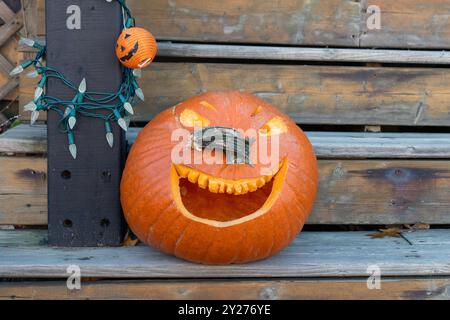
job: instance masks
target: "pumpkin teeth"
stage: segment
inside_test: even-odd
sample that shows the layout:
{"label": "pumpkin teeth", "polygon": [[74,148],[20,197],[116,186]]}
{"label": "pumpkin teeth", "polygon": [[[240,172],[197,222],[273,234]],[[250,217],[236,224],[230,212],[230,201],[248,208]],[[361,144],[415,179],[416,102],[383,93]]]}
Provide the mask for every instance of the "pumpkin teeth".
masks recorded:
{"label": "pumpkin teeth", "polygon": [[249,192],[253,192],[257,190],[258,188],[257,183],[256,185],[256,181],[250,181],[248,182]]}
{"label": "pumpkin teeth", "polygon": [[262,176],[257,178],[251,178],[235,180],[231,180],[210,176],[209,175],[192,168],[182,165],[174,165],[178,173],[179,177],[188,179],[192,183],[197,184],[200,188],[208,190],[213,193],[225,193],[229,194],[240,195],[256,191],[267,183],[270,182],[278,170],[274,171],[274,174]]}
{"label": "pumpkin teeth", "polygon": [[200,188],[206,189],[208,185],[208,176],[204,174],[200,174],[199,178],[198,179],[198,184]]}
{"label": "pumpkin teeth", "polygon": [[234,190],[233,184],[231,183],[226,183],[226,193],[229,194],[233,194]]}
{"label": "pumpkin teeth", "polygon": [[192,183],[197,183],[198,178],[199,176],[199,172],[194,170],[191,170],[188,175],[188,180]]}
{"label": "pumpkin teeth", "polygon": [[209,191],[214,193],[218,193],[219,189],[219,183],[216,181],[210,180],[209,183]]}

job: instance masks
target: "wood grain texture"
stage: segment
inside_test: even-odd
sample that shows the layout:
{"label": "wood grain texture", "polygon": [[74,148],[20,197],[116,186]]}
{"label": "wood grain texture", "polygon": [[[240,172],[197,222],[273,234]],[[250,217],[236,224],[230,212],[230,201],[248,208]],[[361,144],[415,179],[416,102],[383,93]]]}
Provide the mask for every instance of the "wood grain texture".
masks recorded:
{"label": "wood grain texture", "polygon": [[47,169],[46,158],[40,157],[0,157],[0,224],[34,225],[47,224]]}
{"label": "wood grain texture", "polygon": [[0,87],[0,100],[4,99],[9,94],[16,88],[19,86],[19,80],[17,79],[12,79],[5,84],[1,86]]}
{"label": "wood grain texture", "polygon": [[[450,218],[448,214],[450,186],[450,169],[449,162],[444,160],[319,160],[319,189],[314,209],[307,222],[309,224],[382,224],[409,223],[450,224]],[[46,159],[29,157],[0,157],[0,176],[3,183],[0,186],[0,199],[8,200],[7,205],[0,207],[0,224],[19,224],[42,225],[47,224],[46,205]]]}
{"label": "wood grain texture", "polygon": [[22,23],[22,19],[20,14],[17,14],[15,18],[16,19],[11,20],[0,26],[0,46],[1,46],[8,41],[8,39],[18,31],[20,30],[23,24]]}
{"label": "wood grain texture", "polygon": [[165,1],[161,0],[149,2],[132,0],[129,5],[136,12],[138,21],[145,27],[151,30],[159,39],[210,42],[260,43],[319,46],[416,48],[449,48],[450,38],[450,24],[447,13],[450,9],[448,2],[444,0],[423,0],[411,2],[407,0],[394,1],[384,0],[375,2],[381,8],[381,28],[372,30],[367,29],[366,19],[372,14],[367,12],[368,6],[375,4],[367,0],[357,1],[337,0],[327,1],[285,0],[276,2],[265,0],[261,1],[257,0],[248,1],[244,0],[223,1],[177,0]]}
{"label": "wood grain texture", "polygon": [[0,283],[0,300],[41,300],[46,299],[69,300],[100,299],[175,300],[306,300],[372,300],[448,300],[450,296],[448,292],[450,287],[450,279],[438,277],[432,278],[413,278],[381,279],[381,290],[369,290],[365,279],[338,280],[333,278],[312,280],[302,279],[276,280],[165,280],[127,280],[82,282],[81,290],[67,290],[66,281],[49,281]]}
{"label": "wood grain texture", "polygon": [[[442,49],[450,49],[450,20],[447,13],[450,9],[448,0],[418,0],[412,2],[408,0],[378,0],[374,3],[369,1],[331,0],[325,4],[319,0],[283,0],[275,2],[268,0],[236,0],[224,2],[216,0],[206,2],[198,0],[144,1],[132,0],[128,3],[136,16],[138,24],[149,29],[160,40],[233,43],[280,44],[311,46],[335,46],[356,47]],[[368,5],[379,5],[381,12],[381,29],[368,30],[366,22],[371,13],[367,13]],[[39,34],[43,35],[44,18],[43,11],[43,0],[31,0],[38,2]]]}
{"label": "wood grain texture", "polygon": [[360,35],[359,34],[360,46],[367,47],[384,47],[407,48],[429,48],[442,49],[450,47],[450,20],[448,14],[450,11],[450,3],[445,0],[421,0],[417,1],[401,0],[394,1],[388,0],[378,0],[375,2],[364,0],[360,2],[364,8],[372,4],[376,4],[381,9],[381,29],[377,30],[368,30],[365,21],[369,14],[365,13]]}
{"label": "wood grain texture", "polygon": [[322,48],[266,46],[262,45],[256,46],[241,45],[176,43],[161,41],[158,44],[158,57],[195,58],[234,59],[278,60],[289,61],[309,61],[332,62],[361,62],[384,63],[427,64],[450,64],[450,51],[404,50],[368,49],[344,48]]}
{"label": "wood grain texture", "polygon": [[9,72],[14,68],[14,64],[13,66],[1,53],[0,56],[0,73],[3,73],[5,77],[6,76],[9,76]]}
{"label": "wood grain texture", "polygon": [[[446,230],[430,230],[405,233],[412,245],[401,238],[389,238],[373,239],[367,236],[367,232],[302,232],[290,246],[272,258],[248,264],[221,266],[208,266],[190,263],[158,252],[146,246],[110,248],[73,248],[69,249],[49,247],[45,244],[46,230],[34,231],[0,231],[0,248],[2,255],[0,262],[0,277],[11,278],[38,278],[42,277],[67,278],[66,268],[73,264],[80,266],[82,277],[111,278],[240,278],[244,277],[255,278],[266,277],[270,278],[287,277],[303,278],[308,277],[368,277],[367,268],[371,265],[379,265],[383,277],[408,276],[450,276],[450,232]],[[41,235],[40,244],[31,244],[37,232]],[[27,245],[12,244],[18,237]],[[22,233],[16,237],[13,233]]]}
{"label": "wood grain texture", "polygon": [[128,2],[130,7],[134,11],[141,26],[147,28],[160,39],[214,42],[235,42],[266,43],[340,46],[355,45],[353,35],[357,35],[360,29],[360,4],[352,1],[332,0],[325,5],[319,1],[293,0],[286,0],[275,2],[267,0],[259,1],[234,0],[225,2],[216,0],[211,1],[189,0],[173,0],[169,1],[159,0],[150,2],[133,0]]}
{"label": "wood grain texture", "polygon": [[15,12],[12,10],[10,8],[3,0],[1,1],[0,2],[0,19],[4,21],[2,22],[8,22],[15,18]]}
{"label": "wood grain texture", "polygon": [[240,90],[252,93],[275,105],[292,117],[297,123],[312,124],[364,124],[424,126],[429,125],[449,125],[450,119],[449,112],[450,80],[447,69],[338,67],[316,66],[257,65],[193,63],[155,63],[145,73],[141,82],[148,101],[136,107],[137,115],[134,120],[145,120],[151,118],[163,109],[170,107],[192,96],[206,91],[225,90]]}
{"label": "wood grain texture", "polygon": [[36,125],[32,126],[26,125],[20,125],[11,129],[0,135],[0,154],[43,154],[47,152],[47,125]]}
{"label": "wood grain texture", "polygon": [[[158,41],[158,57],[185,58],[231,59],[266,60],[295,61],[343,62],[356,63],[369,63],[422,64],[445,65],[450,64],[450,51],[421,50],[375,49],[349,48],[323,48],[268,46],[262,45],[255,46],[245,45],[215,44],[189,43],[182,43],[167,41]],[[19,45],[17,49],[20,52],[24,52],[28,53],[37,52],[37,49],[31,48],[25,45]],[[45,38],[39,37],[34,38],[45,45]]]}
{"label": "wood grain texture", "polygon": [[[418,133],[382,133],[360,132],[320,132],[312,131],[306,133],[315,150],[316,156],[320,159],[367,158],[383,158],[394,159],[401,158],[450,159],[450,134]],[[45,154],[47,150],[46,131],[46,125],[20,125],[0,135],[0,154]],[[126,137],[129,145],[133,143],[141,129],[133,127],[127,131]]]}
{"label": "wood grain texture", "polygon": [[[144,76],[140,83],[146,96],[146,102],[136,104],[134,121],[147,121],[161,111],[195,95],[208,91],[227,90],[240,90],[254,94],[279,108],[301,124],[343,124],[366,125],[442,126],[448,126],[450,122],[450,80],[447,69],[435,68],[398,68],[352,67],[246,64],[186,63],[154,63],[149,69],[144,71]],[[30,97],[34,90],[35,80],[26,80],[21,82],[21,92],[24,97]]]}

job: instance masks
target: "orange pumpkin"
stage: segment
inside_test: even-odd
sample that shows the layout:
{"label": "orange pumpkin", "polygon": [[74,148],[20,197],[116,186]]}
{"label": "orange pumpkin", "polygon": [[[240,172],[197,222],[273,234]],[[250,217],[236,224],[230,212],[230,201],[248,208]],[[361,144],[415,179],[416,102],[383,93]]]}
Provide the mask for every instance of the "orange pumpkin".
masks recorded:
{"label": "orange pumpkin", "polygon": [[[288,245],[300,231],[312,208],[316,194],[318,181],[317,164],[313,149],[308,139],[292,120],[277,109],[255,96],[238,92],[219,92],[203,94],[192,98],[160,113],[142,129],[131,149],[123,174],[121,185],[121,201],[126,219],[131,229],[141,241],[162,251],[190,261],[208,264],[244,263],[269,257]],[[195,164],[174,163],[172,153],[180,142],[173,141],[172,134],[175,130],[184,129],[195,135],[195,125],[201,125],[203,129],[216,128],[254,129],[261,136],[266,135],[279,138],[279,160],[271,173],[262,174],[265,164],[259,161],[248,163],[199,163]],[[205,150],[188,147],[191,159],[204,156]]]}
{"label": "orange pumpkin", "polygon": [[143,68],[149,65],[153,60],[157,52],[157,47],[156,40],[150,32],[142,28],[133,27],[124,29],[117,39],[116,48],[116,54],[120,62],[125,66],[132,69]]}

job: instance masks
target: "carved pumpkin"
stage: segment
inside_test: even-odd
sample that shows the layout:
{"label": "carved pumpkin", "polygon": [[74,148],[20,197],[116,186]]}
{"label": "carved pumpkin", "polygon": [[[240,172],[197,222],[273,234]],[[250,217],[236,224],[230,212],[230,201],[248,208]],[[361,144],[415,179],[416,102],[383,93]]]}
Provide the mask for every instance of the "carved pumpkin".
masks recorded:
{"label": "carved pumpkin", "polygon": [[[239,92],[219,92],[203,94],[192,98],[160,113],[142,129],[131,149],[121,181],[121,200],[125,216],[130,227],[141,241],[162,251],[190,261],[211,264],[243,263],[268,257],[278,252],[292,241],[301,229],[312,208],[317,189],[318,177],[316,160],[312,146],[305,135],[292,120],[275,108],[257,97]],[[254,129],[259,137],[269,136],[278,138],[279,159],[274,167],[263,175],[265,164],[259,161],[223,164],[209,163],[173,163],[173,152],[181,143],[171,137],[176,130],[185,129],[195,138],[200,124],[203,131],[211,128],[221,130]],[[191,159],[204,156],[205,150],[188,146]],[[210,156],[221,152],[216,150]]]}
{"label": "carved pumpkin", "polygon": [[124,29],[117,39],[116,48],[116,54],[120,62],[127,67],[133,69],[146,67],[152,62],[157,52],[157,47],[156,40],[150,32],[142,28],[134,27]]}

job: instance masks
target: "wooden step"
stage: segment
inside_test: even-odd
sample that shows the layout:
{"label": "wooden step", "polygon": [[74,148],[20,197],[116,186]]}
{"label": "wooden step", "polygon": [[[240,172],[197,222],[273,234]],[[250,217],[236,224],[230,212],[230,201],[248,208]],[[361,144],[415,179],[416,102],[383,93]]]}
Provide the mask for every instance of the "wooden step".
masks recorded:
{"label": "wooden step", "polygon": [[[373,125],[428,126],[448,126],[450,121],[448,97],[450,93],[450,79],[447,68],[411,68],[381,67],[268,64],[258,60],[258,64],[191,62],[155,62],[150,69],[144,71],[140,83],[146,97],[146,103],[137,103],[132,121],[148,121],[161,111],[200,93],[209,91],[240,90],[253,94],[276,106],[300,124]],[[37,80],[22,76],[20,87],[22,105],[32,100]]]}
{"label": "wooden step", "polygon": [[368,236],[368,232],[302,232],[291,245],[272,258],[257,262],[241,265],[209,266],[190,263],[161,253],[144,245],[134,247],[102,248],[55,248],[46,246],[46,230],[0,231],[0,248],[2,255],[0,262],[0,278],[67,278],[67,266],[79,265],[83,277],[114,278],[267,278],[293,277],[298,278],[321,277],[367,277],[369,266],[379,266],[382,277],[413,276],[450,276],[450,230],[436,230],[404,232],[407,241],[402,238],[384,238],[374,239]]}
{"label": "wooden step", "polygon": [[[399,159],[398,158],[450,159],[450,133],[381,133],[359,132],[322,132],[312,131],[306,133],[312,144],[319,159],[372,158]],[[37,155],[46,154],[47,148],[46,125],[20,125],[0,135],[0,154],[32,154]],[[127,139],[130,146],[134,141],[141,128],[130,127],[127,133]]]}
{"label": "wooden step", "polygon": [[[319,158],[319,191],[314,210],[307,223],[312,224],[376,224],[417,223],[442,224],[450,223],[448,212],[450,205],[450,168],[448,159],[450,155],[450,134],[405,134],[308,132]],[[45,126],[30,127],[23,125],[8,131],[0,137],[0,172],[1,181],[0,186],[0,224],[27,225],[47,225],[47,171]],[[131,144],[137,135],[138,129],[130,129],[128,139]],[[84,152],[81,145],[78,152]],[[361,158],[376,158],[371,160],[365,160]]]}
{"label": "wooden step", "polygon": [[331,299],[346,300],[374,299],[379,300],[446,300],[450,299],[448,288],[450,284],[450,277],[417,277],[381,278],[381,288],[368,290],[366,278],[339,279],[326,277],[327,278],[303,279],[292,278],[288,279],[217,279],[202,279],[126,280],[87,280],[81,282],[81,290],[67,290],[66,279],[54,279],[50,281],[44,281],[0,282],[0,299],[31,299],[36,300],[47,299],[139,299],[211,300],[270,300],[281,299],[304,300],[327,300]]}
{"label": "wooden step", "polygon": [[[398,48],[428,48],[439,49],[450,48],[450,26],[446,14],[450,9],[448,0],[378,0],[374,2],[364,1],[330,0],[326,2],[302,0],[285,0],[281,2],[266,0],[243,0],[225,1],[179,0],[175,1],[157,0],[152,1],[128,0],[127,3],[136,17],[138,25],[148,29],[160,40],[224,43],[241,43],[283,45],[314,46]],[[366,22],[372,13],[367,11],[368,7],[374,4],[381,9],[381,29],[368,29]],[[44,35],[44,24],[43,1],[38,1],[38,10],[35,14],[38,18],[39,34]]]}

